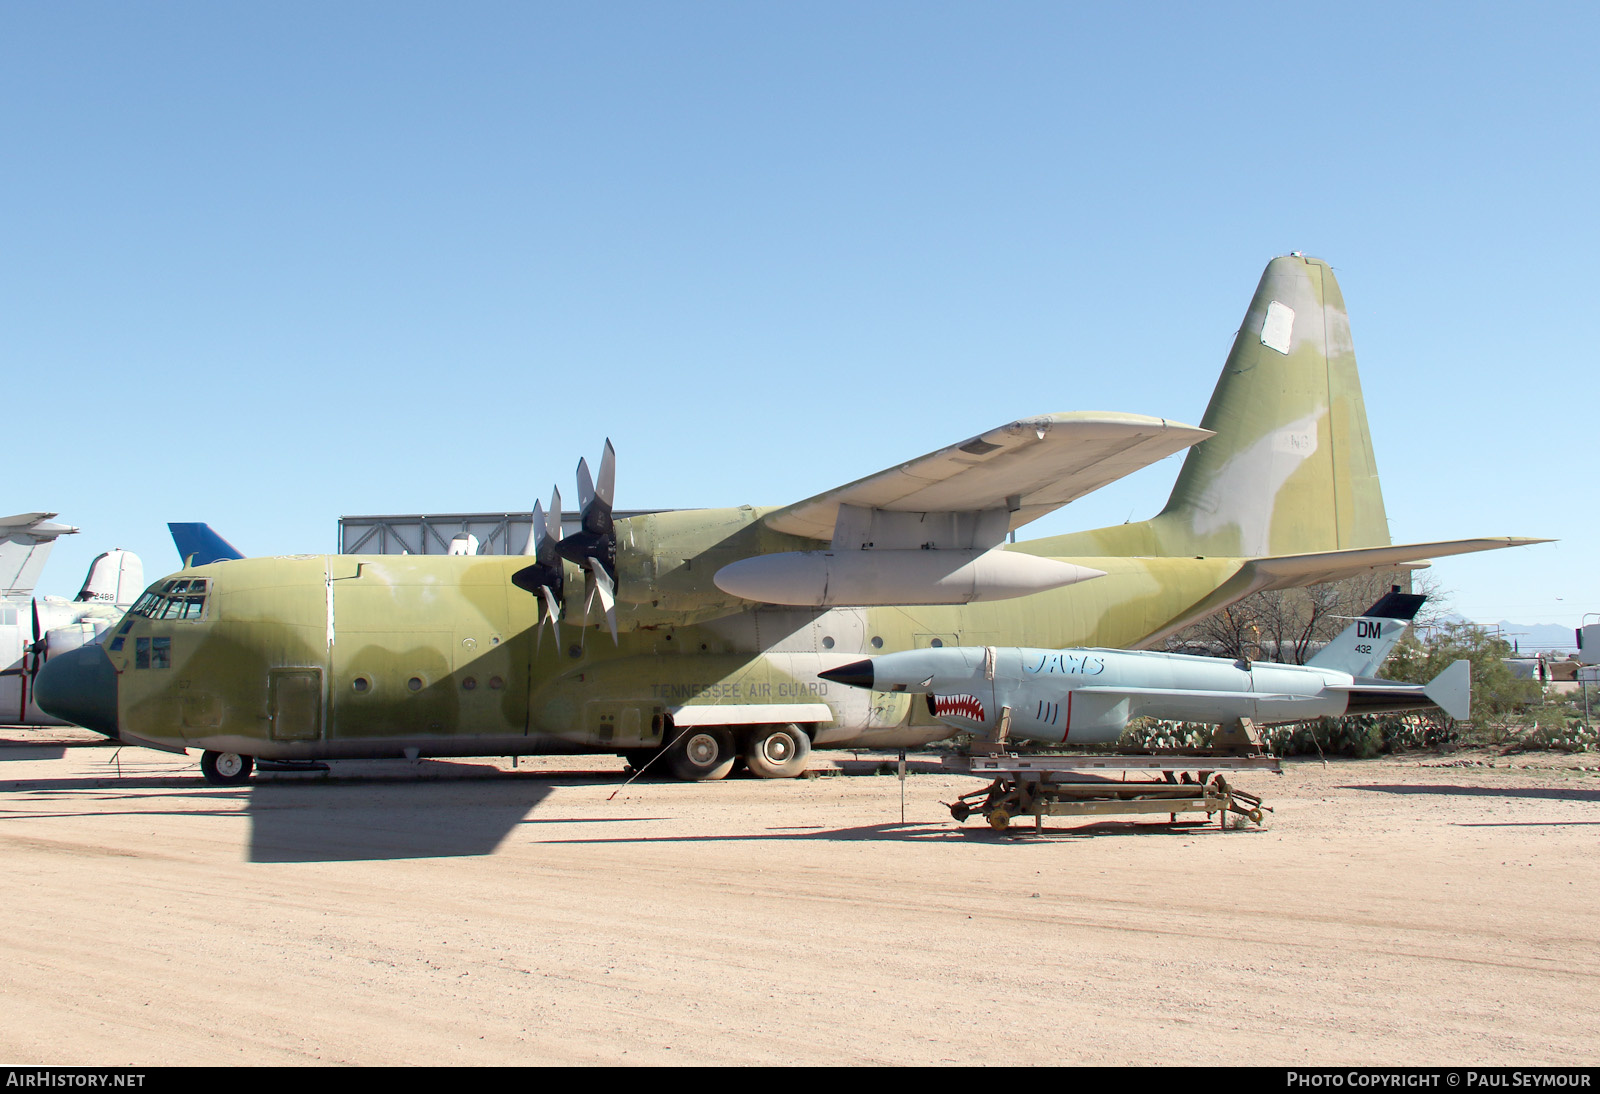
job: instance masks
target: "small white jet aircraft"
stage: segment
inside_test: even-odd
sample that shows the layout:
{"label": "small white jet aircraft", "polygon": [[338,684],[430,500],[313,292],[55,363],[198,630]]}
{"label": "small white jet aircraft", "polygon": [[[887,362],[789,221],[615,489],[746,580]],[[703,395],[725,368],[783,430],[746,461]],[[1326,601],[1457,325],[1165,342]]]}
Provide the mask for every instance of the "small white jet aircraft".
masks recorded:
{"label": "small white jet aircraft", "polygon": [[99,555],[92,564],[82,587],[74,599],[33,595],[35,584],[57,537],[78,532],[79,528],[51,522],[56,513],[34,512],[0,518],[0,665],[6,666],[0,673],[0,724],[35,726],[67,724],[39,709],[32,700],[32,683],[41,666],[51,657],[90,643],[112,628],[144,588],[142,561],[133,553],[115,549]]}

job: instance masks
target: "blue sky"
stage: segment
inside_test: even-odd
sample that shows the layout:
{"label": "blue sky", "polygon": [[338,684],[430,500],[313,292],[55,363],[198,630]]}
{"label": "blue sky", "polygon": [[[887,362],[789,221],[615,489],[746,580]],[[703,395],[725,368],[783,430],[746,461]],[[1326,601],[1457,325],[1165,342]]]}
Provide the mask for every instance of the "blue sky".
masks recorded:
{"label": "blue sky", "polygon": [[[787,503],[1029,413],[1121,409],[1197,423],[1264,263],[1295,249],[1332,261],[1348,303],[1394,541],[1518,534],[1562,542],[1437,564],[1455,609],[1474,619],[1574,625],[1600,606],[1588,472],[1593,460],[1598,14],[1595,5],[1087,5],[1015,3],[0,3],[0,33],[0,351],[13,394],[10,512],[47,508],[84,531],[59,545],[40,588],[71,595],[94,553],[114,545],[139,551],[152,578],[177,564],[164,522],[206,519],[249,554],[333,549],[340,514],[525,510],[613,438],[621,508]],[[1162,505],[1178,465],[1170,459],[1034,525],[1040,535],[1146,517]]]}

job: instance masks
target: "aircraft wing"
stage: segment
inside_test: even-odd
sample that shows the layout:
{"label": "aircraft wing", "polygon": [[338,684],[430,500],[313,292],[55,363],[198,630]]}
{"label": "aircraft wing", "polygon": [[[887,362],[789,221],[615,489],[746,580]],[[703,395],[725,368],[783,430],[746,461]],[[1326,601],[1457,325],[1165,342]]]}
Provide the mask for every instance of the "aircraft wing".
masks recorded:
{"label": "aircraft wing", "polygon": [[767,514],[764,522],[777,531],[824,541],[832,541],[841,504],[871,511],[922,513],[969,513],[1008,509],[1011,531],[1113,481],[1214,435],[1211,431],[1155,417],[1105,412],[1068,412],[1014,421],[972,438]]}
{"label": "aircraft wing", "polygon": [[32,593],[40,573],[57,537],[78,532],[76,527],[52,523],[55,513],[34,512],[0,518],[0,597],[26,600]]}
{"label": "aircraft wing", "polygon": [[1249,559],[1229,580],[1167,624],[1129,647],[1144,650],[1252,593],[1331,582],[1377,570],[1418,569],[1428,567],[1430,558],[1550,542],[1546,539],[1515,537],[1491,537],[1429,543],[1383,546]]}

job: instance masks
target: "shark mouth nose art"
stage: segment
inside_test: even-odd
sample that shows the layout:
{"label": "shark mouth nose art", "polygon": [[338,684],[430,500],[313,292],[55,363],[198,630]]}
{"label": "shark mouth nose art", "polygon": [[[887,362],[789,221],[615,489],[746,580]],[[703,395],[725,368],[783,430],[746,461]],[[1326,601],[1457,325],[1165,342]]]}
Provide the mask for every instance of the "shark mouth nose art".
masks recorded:
{"label": "shark mouth nose art", "polygon": [[969,694],[943,696],[939,695],[931,696],[931,706],[935,717],[945,717],[954,716],[968,719],[980,723],[986,720],[983,705],[977,697]]}

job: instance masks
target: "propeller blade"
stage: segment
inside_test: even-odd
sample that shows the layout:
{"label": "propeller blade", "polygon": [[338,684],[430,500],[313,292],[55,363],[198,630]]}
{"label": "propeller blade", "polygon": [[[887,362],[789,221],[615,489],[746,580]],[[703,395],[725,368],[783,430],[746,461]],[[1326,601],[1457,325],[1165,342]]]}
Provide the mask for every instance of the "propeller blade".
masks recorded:
{"label": "propeller blade", "polygon": [[610,532],[615,490],[615,468],[616,460],[615,451],[611,441],[607,438],[601,464],[599,479],[594,489],[594,504],[590,507],[599,513],[603,505],[604,529],[594,528],[595,531]]}
{"label": "propeller blade", "polygon": [[589,595],[584,602],[584,622],[589,618],[589,602],[600,596],[600,607],[605,615],[605,621],[611,628],[611,641],[618,641],[616,634],[616,586],[598,558],[589,558]]}
{"label": "propeller blade", "polygon": [[590,559],[591,571],[596,583],[596,590],[601,601],[602,607],[608,613],[614,609],[615,600],[614,591],[614,584],[597,559]]}
{"label": "propeller blade", "polygon": [[48,657],[48,635],[43,632],[41,625],[38,601],[35,597],[32,601],[32,625],[34,640],[25,650],[25,664],[28,682],[32,684],[44,662]]}
{"label": "propeller blade", "polygon": [[616,466],[615,448],[607,438],[597,484],[585,457],[577,465],[577,481],[581,508],[579,530],[564,538],[560,526],[560,506],[559,491],[552,497],[551,512],[545,516],[549,528],[538,549],[539,563],[514,575],[513,581],[521,587],[530,589],[539,584],[549,584],[559,600],[563,591],[559,583],[535,581],[534,575],[543,570],[547,556],[553,572],[559,573],[559,560],[564,559],[579,567],[585,575],[584,623],[586,627],[595,599],[599,598],[614,640],[618,640],[615,605],[617,582],[616,554],[618,545],[613,514]]}
{"label": "propeller blade", "polygon": [[544,516],[541,504],[536,501],[531,513],[531,525],[529,535],[522,554],[526,556],[536,556],[544,536]]}
{"label": "propeller blade", "polygon": [[564,573],[560,548],[562,536],[561,503],[559,487],[552,492],[551,509],[547,514],[537,501],[531,513],[532,528],[523,555],[533,557],[533,563],[512,575],[513,584],[541,598],[540,633],[535,645],[542,643],[542,633],[544,622],[556,623],[559,638],[559,622],[564,594]]}
{"label": "propeller blade", "polygon": [[586,513],[595,496],[595,488],[587,462],[586,457],[582,457],[577,468],[577,478],[579,493],[579,510]]}
{"label": "propeller blade", "polygon": [[608,438],[602,464],[598,488],[591,475],[586,458],[580,460],[577,473],[581,507],[581,529],[560,542],[558,549],[561,556],[588,571],[588,560],[599,559],[610,577],[614,588],[616,577],[615,553],[617,545],[613,517],[612,498],[614,494],[615,470],[615,450]]}

